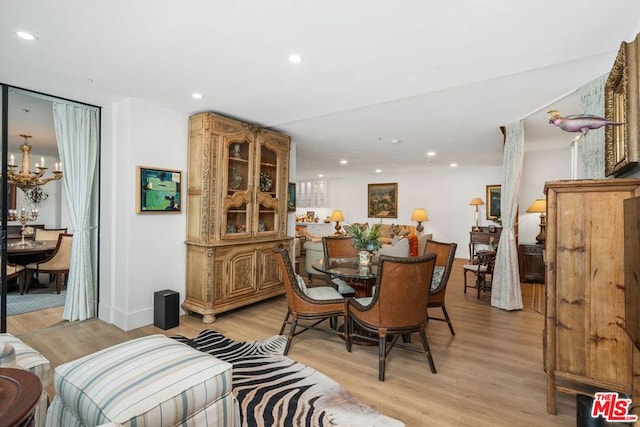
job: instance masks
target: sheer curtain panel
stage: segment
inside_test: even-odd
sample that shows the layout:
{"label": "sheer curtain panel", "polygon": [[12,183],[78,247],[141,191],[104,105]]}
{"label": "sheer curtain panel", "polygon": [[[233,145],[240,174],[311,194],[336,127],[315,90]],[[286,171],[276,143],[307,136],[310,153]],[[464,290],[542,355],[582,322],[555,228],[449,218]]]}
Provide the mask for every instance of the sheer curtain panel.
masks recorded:
{"label": "sheer curtain panel", "polygon": [[62,103],[53,103],[54,123],[57,143],[64,169],[63,183],[67,196],[69,214],[74,236],[63,318],[70,321],[83,320],[95,317],[96,303],[94,278],[91,262],[91,201],[94,200],[92,193],[96,174],[98,147],[98,110],[89,108],[84,108]]}
{"label": "sheer curtain panel", "polygon": [[[582,161],[584,170],[583,175],[585,179],[596,179],[605,178],[604,169],[604,151],[605,127],[600,127],[602,128],[590,130],[584,138],[582,142]],[[581,113],[604,117],[604,89],[608,74],[606,74],[578,88],[577,92],[580,98]]]}
{"label": "sheer curtain panel", "polygon": [[503,152],[503,175],[501,187],[501,215],[503,228],[497,253],[492,286],[491,305],[495,307],[507,310],[518,310],[523,308],[518,266],[518,255],[514,229],[518,208],[518,197],[523,165],[524,149],[524,129],[523,120],[507,125],[505,148]]}

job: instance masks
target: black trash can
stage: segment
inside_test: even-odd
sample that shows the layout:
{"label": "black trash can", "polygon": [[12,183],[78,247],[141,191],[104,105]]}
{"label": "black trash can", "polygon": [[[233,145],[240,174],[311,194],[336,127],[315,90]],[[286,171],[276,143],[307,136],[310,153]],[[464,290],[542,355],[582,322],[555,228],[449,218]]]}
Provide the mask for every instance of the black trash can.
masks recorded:
{"label": "black trash can", "polygon": [[154,326],[165,330],[179,326],[179,293],[171,290],[162,290],[154,293]]}

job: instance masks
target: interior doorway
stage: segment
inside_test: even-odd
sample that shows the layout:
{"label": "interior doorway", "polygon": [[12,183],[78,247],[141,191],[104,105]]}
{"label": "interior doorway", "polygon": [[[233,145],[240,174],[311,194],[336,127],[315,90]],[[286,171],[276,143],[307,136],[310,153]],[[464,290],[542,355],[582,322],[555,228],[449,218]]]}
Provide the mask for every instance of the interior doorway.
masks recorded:
{"label": "interior doorway", "polygon": [[[25,276],[7,280],[7,264],[24,265],[29,262],[42,260],[51,253],[31,254],[23,256],[16,255],[16,245],[32,244],[36,229],[62,229],[73,234],[73,223],[69,209],[68,184],[63,182],[70,175],[64,172],[80,165],[72,164],[62,165],[58,139],[54,122],[54,105],[67,104],[95,110],[99,119],[99,108],[14,87],[2,85],[3,94],[2,105],[2,186],[8,189],[3,192],[2,205],[2,291],[0,308],[1,332],[26,333],[62,322],[64,306],[67,300],[65,287],[58,295],[53,277],[42,273],[34,277],[29,292],[24,292]],[[91,271],[90,283],[96,296],[98,285],[98,214],[99,168],[96,167],[90,192],[91,216],[89,225],[84,232],[88,235]],[[53,179],[33,189],[22,186],[13,186],[8,178],[7,164],[16,164],[14,170],[24,170],[24,151],[21,147],[26,141],[30,147],[30,162],[26,167],[32,171],[41,171],[45,167],[43,178],[50,178],[54,176],[53,170],[62,169],[64,176],[60,181]],[[97,316],[97,297],[94,302]],[[96,147],[96,164],[99,151]]]}

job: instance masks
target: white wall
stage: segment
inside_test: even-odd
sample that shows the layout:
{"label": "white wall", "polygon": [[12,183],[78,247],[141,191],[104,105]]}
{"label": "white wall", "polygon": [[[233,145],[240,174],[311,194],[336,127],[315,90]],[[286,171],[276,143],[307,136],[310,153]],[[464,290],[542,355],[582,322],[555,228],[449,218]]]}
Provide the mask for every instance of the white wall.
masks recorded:
{"label": "white wall", "polygon": [[[486,185],[499,184],[501,177],[501,167],[467,168],[443,168],[434,170],[426,168],[424,172],[413,172],[397,175],[379,175],[357,178],[331,180],[331,188],[341,190],[331,192],[330,203],[333,208],[342,209],[346,222],[379,222],[379,219],[367,218],[367,187],[369,183],[379,183],[398,182],[398,218],[382,219],[382,223],[408,224],[418,225],[410,220],[413,209],[420,207],[425,208],[430,221],[423,223],[425,233],[432,233],[435,240],[458,243],[457,257],[463,258],[468,257],[469,232],[475,224],[475,209],[468,203],[475,197],[485,198]],[[485,218],[485,211],[480,209],[481,225],[489,224]]]}
{"label": "white wall", "polygon": [[536,213],[527,213],[526,211],[536,198],[543,198],[545,181],[549,181],[570,179],[571,175],[571,155],[568,145],[565,149],[530,151],[525,152],[519,202],[519,242],[528,243],[535,242],[535,237],[539,232],[540,215]]}
{"label": "white wall", "polygon": [[186,249],[185,245],[186,213],[156,214],[136,214],[136,166],[145,166],[183,170],[182,192],[186,192],[187,143],[188,115],[183,113],[149,104],[140,100],[128,98],[103,110],[101,219],[100,296],[99,314],[100,318],[123,329],[128,330],[153,323],[153,292],[170,288],[179,292],[181,302],[185,294],[185,279]]}

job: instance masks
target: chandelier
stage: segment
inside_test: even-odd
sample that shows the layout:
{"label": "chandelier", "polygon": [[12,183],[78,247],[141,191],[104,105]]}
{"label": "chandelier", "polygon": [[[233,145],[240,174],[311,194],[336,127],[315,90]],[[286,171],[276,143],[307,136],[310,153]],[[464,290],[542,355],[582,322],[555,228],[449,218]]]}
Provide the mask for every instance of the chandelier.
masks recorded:
{"label": "chandelier", "polygon": [[52,177],[42,178],[48,168],[45,167],[44,156],[39,163],[34,164],[37,171],[32,172],[30,169],[30,152],[32,147],[27,142],[31,135],[20,134],[25,139],[24,143],[20,147],[22,154],[21,170],[16,171],[17,166],[14,162],[14,158],[13,153],[10,157],[8,167],[8,183],[15,185],[25,191],[34,187],[43,185],[51,181],[59,180],[63,177],[62,167],[62,163],[55,163],[55,165]]}

